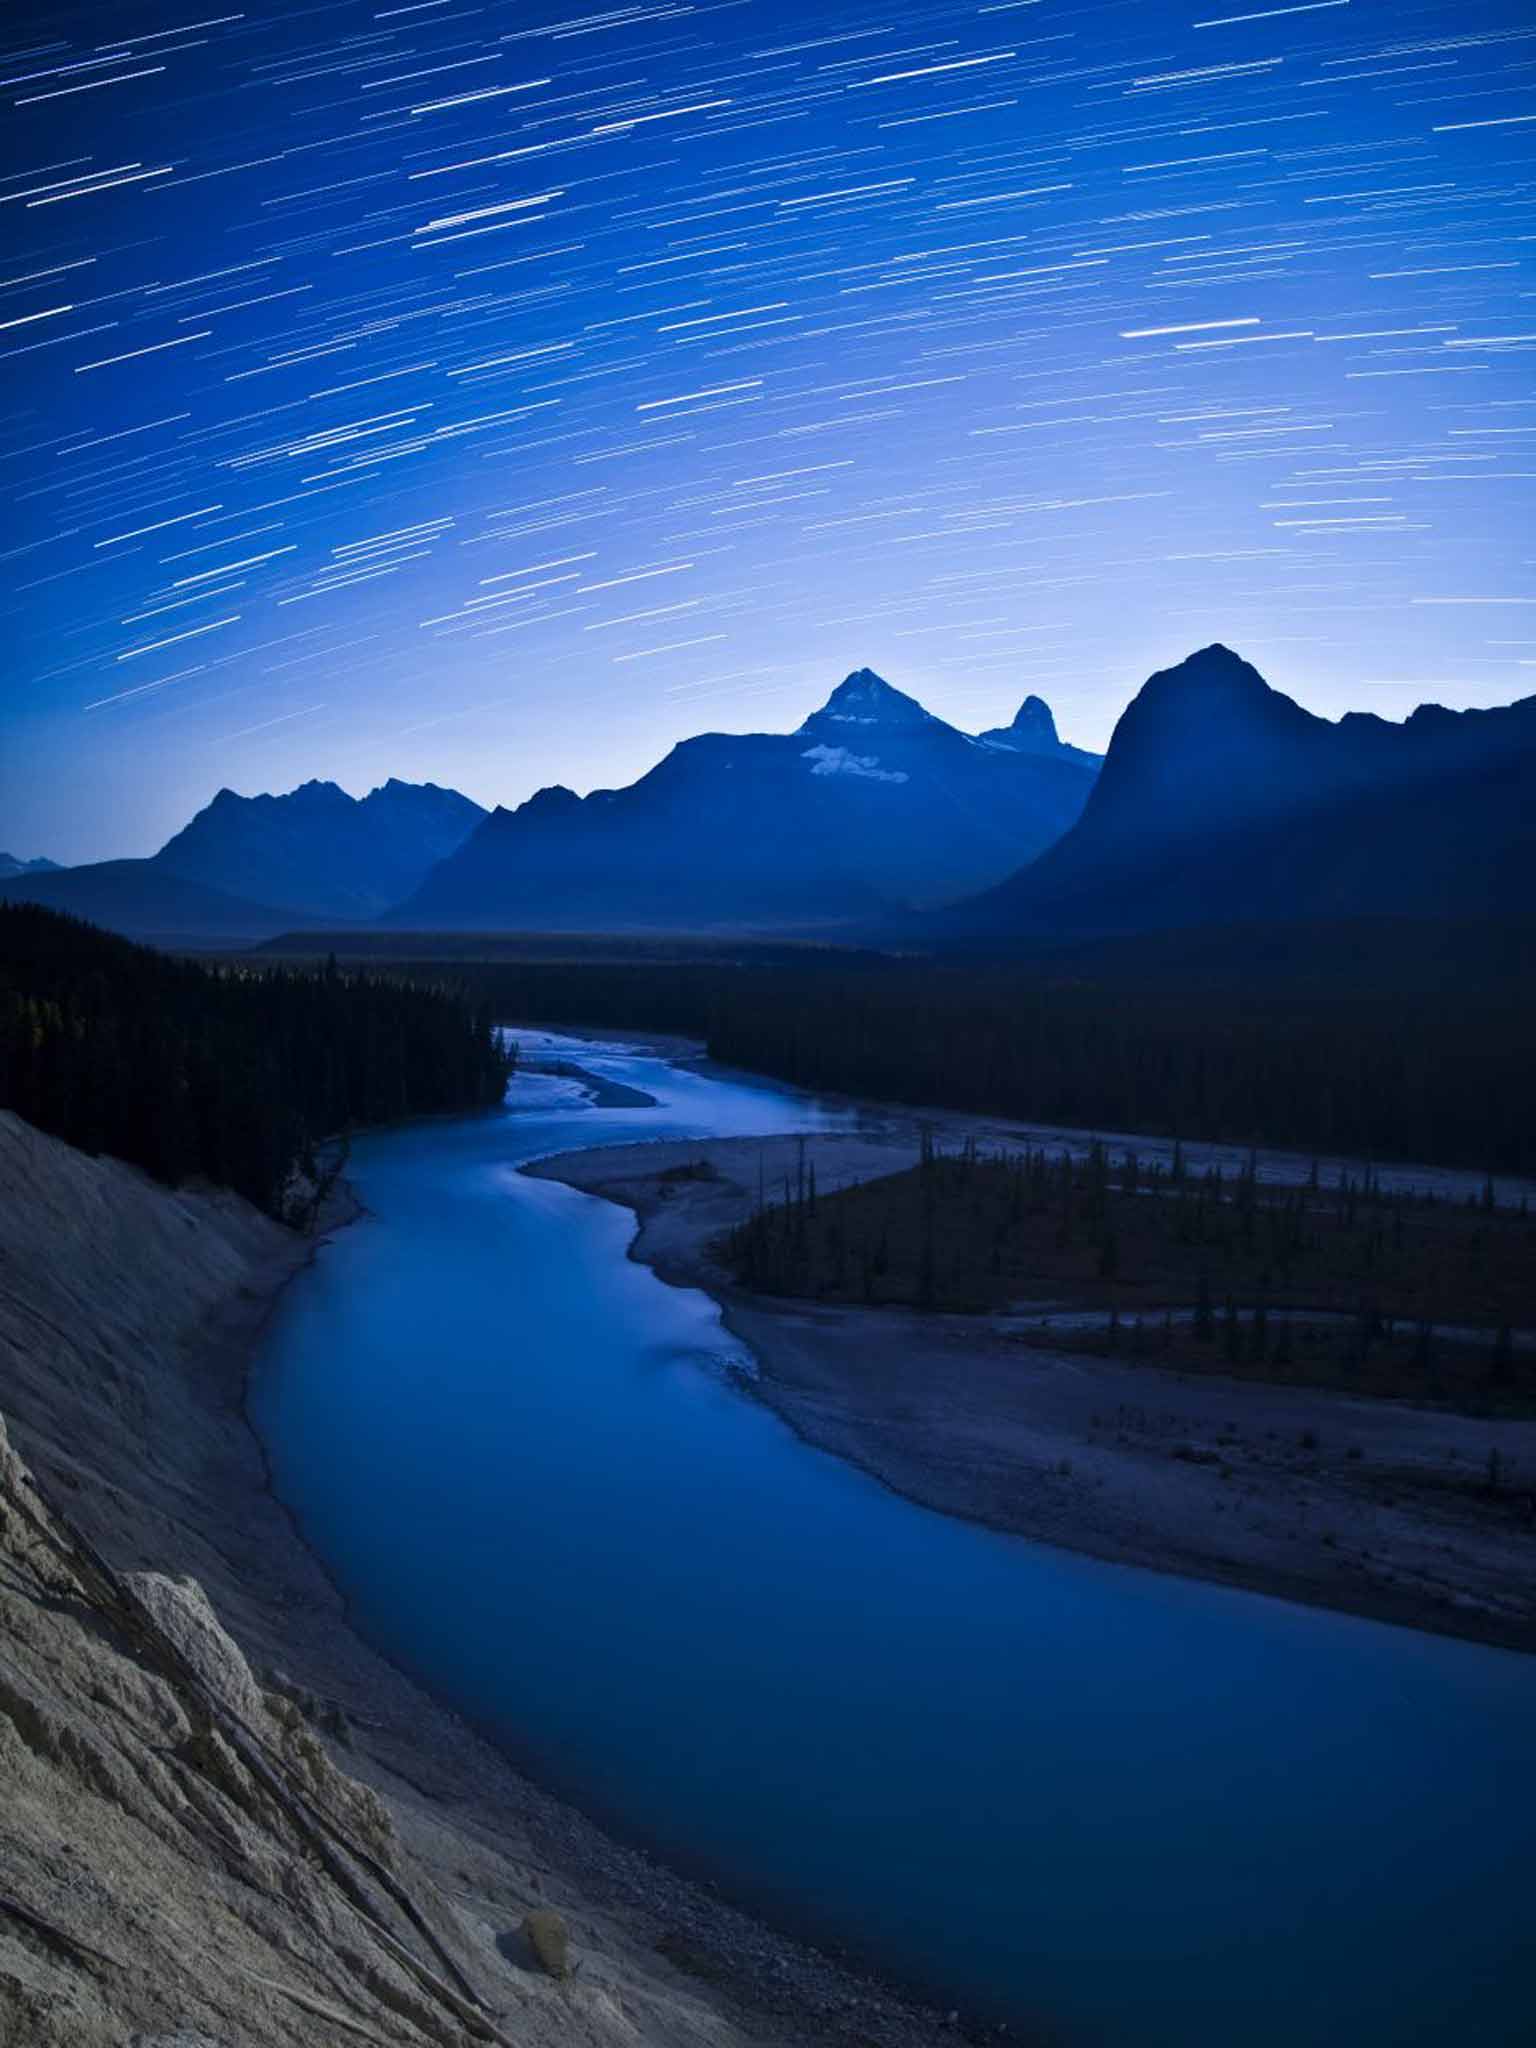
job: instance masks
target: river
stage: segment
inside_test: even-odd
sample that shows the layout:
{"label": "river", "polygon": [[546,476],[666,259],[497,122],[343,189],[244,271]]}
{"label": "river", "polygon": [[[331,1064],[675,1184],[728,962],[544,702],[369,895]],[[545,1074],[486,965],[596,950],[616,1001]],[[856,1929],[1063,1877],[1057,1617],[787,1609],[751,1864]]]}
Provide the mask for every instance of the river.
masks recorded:
{"label": "river", "polygon": [[798,1930],[820,1934],[961,2007],[1047,2025],[1070,2048],[1527,2047],[1536,2036],[1535,1797],[1536,1659],[1082,1558],[928,1513],[801,1442],[735,1380],[750,1365],[706,1296],[668,1287],[628,1257],[628,1212],[515,1170],[530,1157],[609,1142],[822,1128],[837,1115],[772,1084],[673,1066],[655,1054],[533,1034],[523,1040],[657,1099],[653,1108],[597,1108],[577,1080],[520,1072],[503,1113],[409,1126],[360,1140],[349,1170],[369,1209],[290,1290],[252,1377],[252,1410],[279,1488],[370,1639],[489,1732],[534,1774],[616,1828]]}

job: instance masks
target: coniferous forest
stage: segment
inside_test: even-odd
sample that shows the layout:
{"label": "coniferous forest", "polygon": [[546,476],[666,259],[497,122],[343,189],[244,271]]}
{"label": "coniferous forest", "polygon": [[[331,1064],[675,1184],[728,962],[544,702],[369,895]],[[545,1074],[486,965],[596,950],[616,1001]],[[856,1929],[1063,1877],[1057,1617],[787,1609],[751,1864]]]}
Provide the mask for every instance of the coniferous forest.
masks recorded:
{"label": "coniferous forest", "polygon": [[815,1166],[802,1143],[798,1166],[722,1244],[738,1282],[754,1292],[834,1302],[982,1313],[1037,1303],[1063,1316],[1017,1337],[1040,1347],[1157,1358],[1163,1365],[1417,1399],[1467,1401],[1529,1414],[1536,1391],[1532,1358],[1514,1346],[1513,1330],[1529,1309],[1536,1226],[1525,1202],[1499,1204],[1492,1181],[1467,1198],[1393,1190],[1372,1171],[1282,1184],[1261,1178],[1254,1153],[1239,1171],[1189,1167],[1178,1144],[1169,1163],[1096,1141],[1079,1157],[1065,1149],[983,1150],[973,1139],[946,1154],[926,1130],[918,1165],[818,1195]]}
{"label": "coniferous forest", "polygon": [[503,1094],[514,1057],[499,1040],[486,999],[469,997],[446,975],[409,978],[388,969],[339,969],[333,961],[308,965],[207,964],[175,959],[39,907],[0,904],[0,1105],[84,1150],[125,1159],[171,1185],[199,1176],[234,1189],[270,1213],[281,1214],[288,1178],[321,1140],[348,1129],[404,1117],[495,1104]]}
{"label": "coniferous forest", "polygon": [[1530,1056],[1529,1013],[1522,1002],[1459,997],[1298,996],[1281,993],[1194,990],[1116,982],[1055,983],[1022,975],[937,972],[918,966],[856,985],[786,988],[777,997],[725,1006],[710,1033],[710,1051],[720,1059],[809,1086],[907,1103],[997,1114],[1048,1125],[1264,1145],[1375,1160],[1411,1160],[1514,1173],[1536,1166],[1536,1071]]}
{"label": "coniferous forest", "polygon": [[1406,977],[1400,987],[1375,973],[1325,989],[1249,975],[1247,985],[1195,980],[1177,951],[1060,967],[977,960],[962,962],[790,946],[642,946],[632,941],[544,942],[546,957],[459,959],[478,942],[442,939],[440,952],[414,938],[395,970],[426,978],[452,971],[492,1004],[498,1020],[675,1032],[703,1038],[714,1059],[816,1090],[1074,1128],[1271,1146],[1378,1161],[1405,1160],[1511,1173],[1536,1170],[1536,1063],[1530,1056],[1535,981],[1524,953],[1511,958],[1505,978]]}

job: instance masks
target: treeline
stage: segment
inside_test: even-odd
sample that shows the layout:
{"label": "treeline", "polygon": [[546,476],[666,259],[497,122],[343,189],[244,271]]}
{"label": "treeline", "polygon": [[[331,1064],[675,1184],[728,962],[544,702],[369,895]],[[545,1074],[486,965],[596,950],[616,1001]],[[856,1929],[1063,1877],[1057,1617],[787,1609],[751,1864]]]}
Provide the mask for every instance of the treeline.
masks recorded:
{"label": "treeline", "polygon": [[1515,1346],[1514,1329],[1529,1320],[1536,1227],[1525,1202],[1500,1206],[1492,1180],[1464,1199],[1396,1191],[1370,1171],[1325,1182],[1317,1169],[1293,1185],[1261,1180],[1254,1152],[1238,1172],[1187,1167],[1181,1145],[1165,1163],[1106,1146],[985,1152],[972,1139],[946,1155],[926,1129],[917,1166],[818,1195],[814,1140],[800,1140],[798,1165],[726,1236],[722,1246],[740,1284],[756,1292],[843,1303],[961,1312],[1016,1310],[1032,1302],[1066,1316],[1056,1329],[1048,1316],[1025,1341],[1159,1356],[1181,1369],[1217,1370],[1407,1396],[1517,1402],[1525,1412],[1536,1390],[1531,1352]]}
{"label": "treeline", "polygon": [[[1067,979],[1033,968],[803,951],[763,961],[743,948],[710,961],[560,960],[464,963],[455,970],[507,1020],[680,1032],[704,1039],[713,1058],[816,1090],[995,1115],[1038,1124],[1281,1147],[1385,1161],[1411,1160],[1512,1173],[1536,1171],[1536,988],[1519,983],[1493,995],[1328,994],[1180,987],[1142,961],[1135,976]],[[430,976],[444,971],[433,961],[409,970]]]}
{"label": "treeline", "polygon": [[200,1176],[236,1190],[271,1214],[283,1213],[293,1169],[309,1170],[315,1144],[334,1133],[404,1117],[494,1104],[504,1092],[513,1059],[499,1041],[488,996],[468,993],[440,969],[434,977],[339,969],[333,961],[302,967],[180,961],[40,907],[0,904],[0,1105],[84,1150],[125,1159],[171,1185]]}
{"label": "treeline", "polygon": [[1259,1304],[1351,1310],[1363,1304],[1391,1316],[1497,1326],[1529,1313],[1536,1228],[1526,1202],[1500,1206],[1493,1182],[1461,1199],[1391,1189],[1373,1169],[1325,1182],[1315,1160],[1305,1181],[1278,1184],[1260,1178],[1255,1151],[1235,1173],[1215,1163],[1191,1170],[1177,1142],[1167,1163],[1093,1140],[1080,1154],[1066,1147],[986,1151],[972,1137],[947,1154],[924,1128],[918,1165],[818,1196],[814,1150],[803,1138],[796,1173],[762,1192],[754,1211],[728,1234],[724,1247],[742,1283],[755,1291],[930,1308],[979,1309],[1033,1296],[1055,1303],[1099,1306],[1194,1303],[1196,1331],[1210,1333],[1212,1290]]}
{"label": "treeline", "polygon": [[1525,1000],[1287,997],[1102,984],[1060,984],[992,972],[973,976],[916,966],[882,976],[822,977],[818,985],[784,986],[723,1007],[709,1032],[713,1056],[814,1088],[1000,1115],[1040,1124],[1289,1148],[1379,1160],[1414,1160],[1512,1172],[1536,1170],[1536,1061],[1531,1060],[1532,1010]]}

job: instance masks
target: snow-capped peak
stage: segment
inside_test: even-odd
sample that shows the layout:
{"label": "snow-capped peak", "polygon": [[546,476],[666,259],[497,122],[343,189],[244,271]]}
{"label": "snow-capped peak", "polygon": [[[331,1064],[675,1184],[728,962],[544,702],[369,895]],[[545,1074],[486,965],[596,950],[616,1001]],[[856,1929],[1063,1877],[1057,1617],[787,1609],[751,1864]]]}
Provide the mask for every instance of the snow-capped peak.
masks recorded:
{"label": "snow-capped peak", "polygon": [[806,720],[800,731],[813,734],[828,726],[911,727],[935,721],[919,702],[896,689],[869,668],[862,668],[849,674],[833,691],[824,705]]}

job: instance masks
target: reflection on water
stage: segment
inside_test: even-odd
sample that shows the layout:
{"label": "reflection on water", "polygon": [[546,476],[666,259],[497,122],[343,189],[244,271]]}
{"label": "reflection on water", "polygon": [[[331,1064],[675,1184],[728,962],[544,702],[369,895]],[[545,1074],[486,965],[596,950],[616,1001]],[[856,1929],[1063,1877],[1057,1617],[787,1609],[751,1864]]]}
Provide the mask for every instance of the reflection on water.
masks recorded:
{"label": "reflection on water", "polygon": [[628,1213],[513,1170],[520,1160],[591,1143],[806,1129],[819,1112],[781,1090],[670,1067],[653,1056],[548,1039],[550,1050],[657,1099],[654,1109],[599,1109],[576,1079],[522,1074],[504,1115],[419,1125],[358,1142],[351,1169],[371,1210],[293,1287],[253,1382],[253,1405],[280,1487],[374,1640],[586,1807],[752,1900],[966,2004],[1052,2019],[1067,2042],[1184,2048],[1530,2044],[1536,1805],[1527,1764],[1536,1709],[1536,1660],[1082,1559],[929,1514],[798,1441],[719,1369],[739,1352],[706,1297],[668,1288],[627,1257]]}

